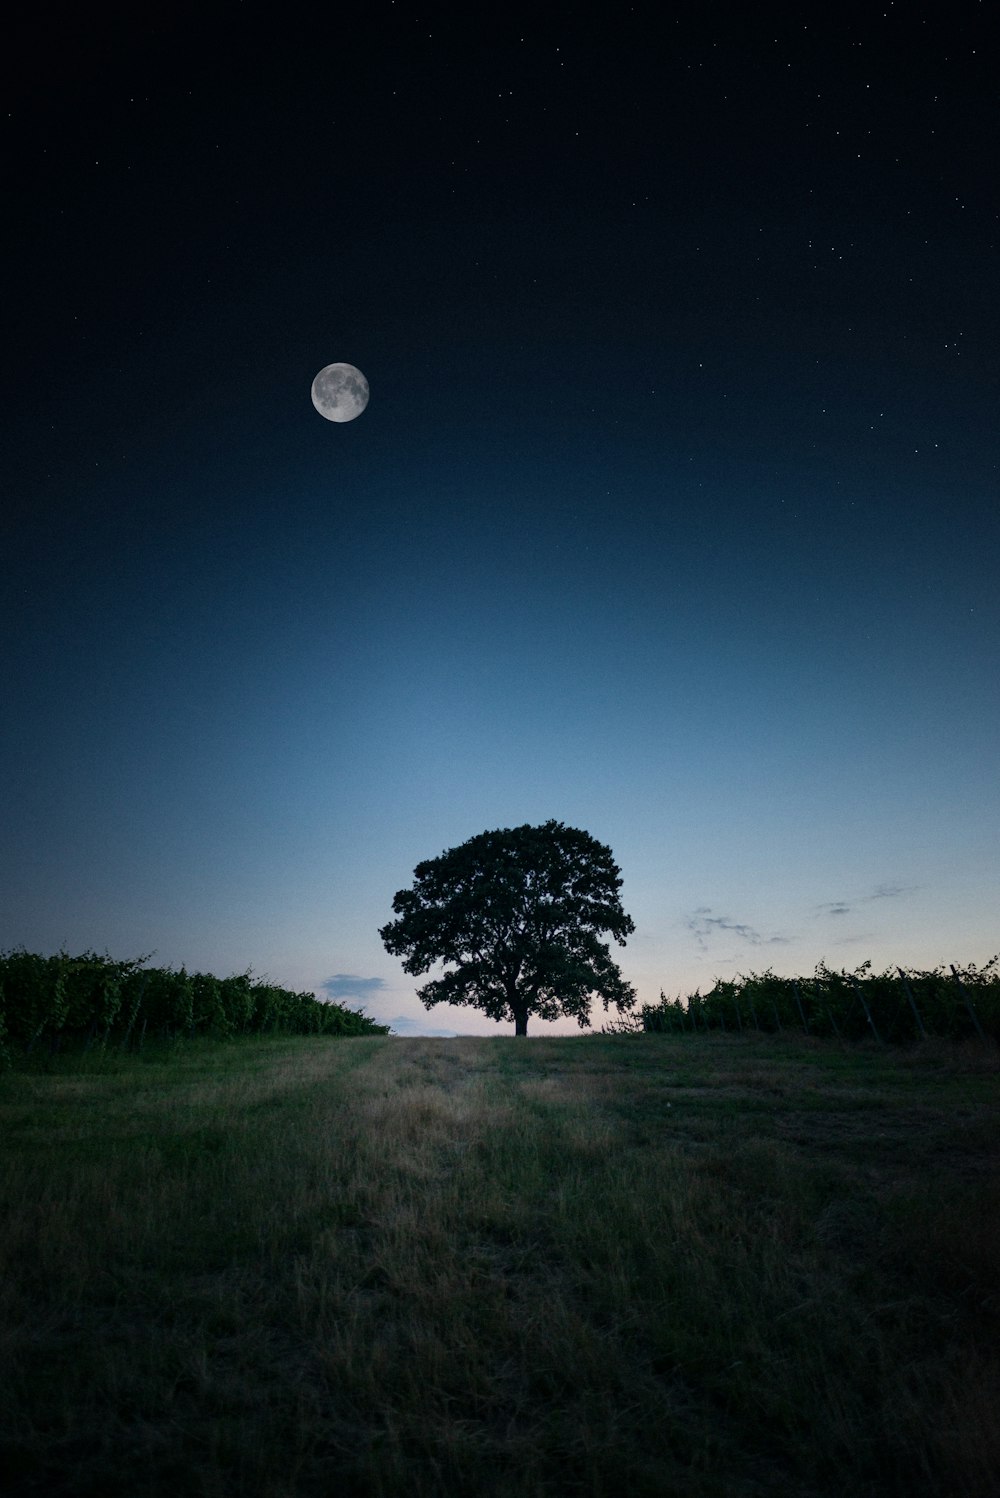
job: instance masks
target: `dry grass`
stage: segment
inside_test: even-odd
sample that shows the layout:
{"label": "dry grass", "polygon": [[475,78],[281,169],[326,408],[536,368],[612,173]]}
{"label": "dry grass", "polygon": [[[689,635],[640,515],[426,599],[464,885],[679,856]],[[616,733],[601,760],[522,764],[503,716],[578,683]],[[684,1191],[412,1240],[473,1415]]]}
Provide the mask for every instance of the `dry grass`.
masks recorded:
{"label": "dry grass", "polygon": [[800,1495],[805,1498],[894,1494],[990,1498],[1000,1489],[1000,1188],[995,1167],[1000,1107],[996,1050],[932,1045],[897,1054],[779,1038],[641,1036],[542,1040],[290,1040],[183,1050],[167,1064],[93,1063],[91,1072],[7,1076],[0,1087],[0,1367],[0,1454],[11,1495],[432,1495]]}

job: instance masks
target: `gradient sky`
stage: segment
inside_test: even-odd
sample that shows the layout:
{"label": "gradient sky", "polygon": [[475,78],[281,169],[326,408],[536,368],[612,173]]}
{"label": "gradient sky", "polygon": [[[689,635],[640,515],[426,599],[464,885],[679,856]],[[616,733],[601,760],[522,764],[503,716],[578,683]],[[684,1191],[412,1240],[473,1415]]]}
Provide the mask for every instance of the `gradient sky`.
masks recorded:
{"label": "gradient sky", "polygon": [[[417,863],[486,829],[557,818],[612,846],[637,931],[618,958],[645,1003],[750,970],[982,961],[998,950],[1000,427],[997,54],[988,6],[779,6],[630,6],[597,20],[573,6],[415,7],[381,2],[326,20],[257,21],[231,5],[68,17],[19,41],[9,91],[16,231],[6,275],[8,430],[3,528],[0,947],[105,951],[220,973],[252,969],[290,987],[330,993],[398,1027],[496,1033],[474,1010],[425,1011],[376,934]],[[344,359],[365,371],[372,401],[352,424],[325,423],[309,402],[316,370]]]}

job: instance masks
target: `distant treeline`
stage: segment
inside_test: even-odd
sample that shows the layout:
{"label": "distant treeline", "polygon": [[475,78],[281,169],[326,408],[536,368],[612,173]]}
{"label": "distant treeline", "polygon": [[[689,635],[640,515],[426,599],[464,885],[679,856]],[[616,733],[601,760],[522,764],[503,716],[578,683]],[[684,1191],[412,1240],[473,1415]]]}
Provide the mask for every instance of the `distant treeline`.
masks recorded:
{"label": "distant treeline", "polygon": [[145,1039],[208,1036],[219,1038],[280,1033],[340,1035],[388,1034],[388,1029],[359,1012],[317,999],[312,993],[290,991],[245,973],[221,979],[209,974],[146,967],[146,958],[120,962],[88,951],[76,957],[63,953],[47,957],[19,950],[0,953],[0,1060],[30,1054],[41,1046],[53,1052],[65,1046],[115,1046],[139,1050]]}
{"label": "distant treeline", "polygon": [[1000,1042],[1000,975],[997,956],[982,966],[909,972],[897,967],[873,974],[870,960],[851,972],[833,970],[820,962],[811,978],[783,978],[769,971],[717,981],[709,993],[669,999],[661,992],[659,1004],[642,1006],[637,1017],[644,1032],[716,1030],[733,1032],[797,1030],[808,1034],[852,1040],[872,1037],[885,1043],[901,1043],[930,1035],[950,1037],[989,1036]]}

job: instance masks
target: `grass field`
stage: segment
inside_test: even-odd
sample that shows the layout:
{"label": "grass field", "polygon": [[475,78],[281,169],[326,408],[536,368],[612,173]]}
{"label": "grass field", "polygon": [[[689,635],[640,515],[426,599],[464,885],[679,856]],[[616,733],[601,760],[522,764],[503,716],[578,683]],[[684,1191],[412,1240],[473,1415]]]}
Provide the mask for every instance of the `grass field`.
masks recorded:
{"label": "grass field", "polygon": [[932,1042],[905,1052],[768,1036],[637,1036],[518,1040],[289,1039],[184,1047],[167,1057],[56,1058],[53,1070],[0,1076],[0,1461],[9,1495],[293,1496],[298,1495],[630,1495],[995,1498],[1000,1489],[1000,1051]]}

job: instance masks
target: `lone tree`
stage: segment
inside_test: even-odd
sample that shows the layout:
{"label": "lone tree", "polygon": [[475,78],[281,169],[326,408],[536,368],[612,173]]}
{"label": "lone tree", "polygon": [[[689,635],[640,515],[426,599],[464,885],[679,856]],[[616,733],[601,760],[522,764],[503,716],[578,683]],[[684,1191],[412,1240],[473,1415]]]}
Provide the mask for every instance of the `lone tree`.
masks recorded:
{"label": "lone tree", "polygon": [[516,1035],[526,1035],[529,1014],[549,1021],[563,1016],[576,1018],[582,1029],[589,1024],[592,995],[622,1011],[635,1005],[636,992],[623,978],[600,934],[610,933],[621,946],[635,927],[620,902],[621,879],[610,849],[586,833],[550,819],[543,825],[486,831],[416,867],[413,887],[396,893],[392,908],[398,918],[379,930],[387,951],[404,959],[404,970],[417,977],[439,962],[455,966],[417,991],[427,1009],[440,1002],[473,1006],[496,1021],[514,1021]]}

